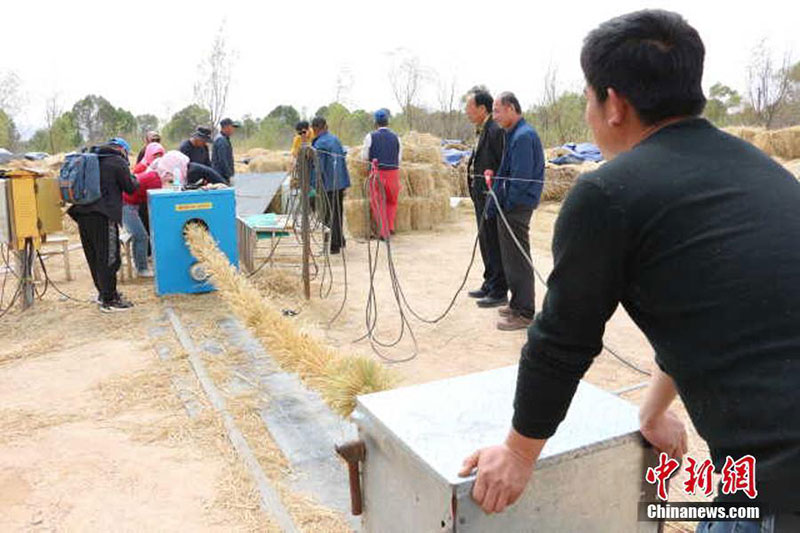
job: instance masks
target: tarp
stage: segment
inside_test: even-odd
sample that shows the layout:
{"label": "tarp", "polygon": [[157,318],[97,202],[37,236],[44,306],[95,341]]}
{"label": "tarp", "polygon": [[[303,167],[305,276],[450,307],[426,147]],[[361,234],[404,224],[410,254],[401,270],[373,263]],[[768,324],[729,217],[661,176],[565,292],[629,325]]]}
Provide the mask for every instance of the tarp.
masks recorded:
{"label": "tarp", "polygon": [[272,172],[270,173],[251,173],[235,175],[232,181],[236,197],[236,216],[255,214],[262,214],[266,209],[283,183],[288,180],[288,172]]}
{"label": "tarp", "polygon": [[9,161],[14,157],[12,153],[6,149],[0,148],[0,164],[5,163]]}
{"label": "tarp", "polygon": [[550,160],[550,162],[557,165],[570,164],[580,164],[586,161],[598,162],[604,159],[598,147],[591,143],[566,143],[561,148],[568,151],[568,153]]}
{"label": "tarp", "polygon": [[442,158],[443,162],[452,166],[458,165],[464,158],[469,158],[471,151],[468,150],[466,151],[454,149],[442,149]]}

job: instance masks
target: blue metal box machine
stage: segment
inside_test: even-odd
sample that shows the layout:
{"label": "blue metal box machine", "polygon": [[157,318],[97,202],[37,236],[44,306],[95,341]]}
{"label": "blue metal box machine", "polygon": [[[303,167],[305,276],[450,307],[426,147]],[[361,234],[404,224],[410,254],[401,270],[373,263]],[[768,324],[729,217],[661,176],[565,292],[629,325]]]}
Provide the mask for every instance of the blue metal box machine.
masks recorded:
{"label": "blue metal box machine", "polygon": [[211,291],[213,287],[204,277],[202,270],[196,267],[197,261],[190,253],[184,239],[184,228],[191,220],[204,224],[233,265],[238,267],[238,256],[235,215],[235,195],[233,189],[228,189],[205,191],[177,191],[166,189],[148,191],[150,227],[155,268],[155,282],[157,294],[195,293]]}

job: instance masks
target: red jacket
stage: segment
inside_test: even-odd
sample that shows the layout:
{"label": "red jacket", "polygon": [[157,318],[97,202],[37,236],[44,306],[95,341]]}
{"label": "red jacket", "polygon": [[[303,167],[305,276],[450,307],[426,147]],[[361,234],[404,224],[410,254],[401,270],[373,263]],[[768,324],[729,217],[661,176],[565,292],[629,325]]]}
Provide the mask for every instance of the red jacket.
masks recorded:
{"label": "red jacket", "polygon": [[123,202],[127,205],[137,205],[147,203],[147,190],[154,189],[158,189],[162,188],[162,183],[160,178],[154,170],[150,172],[135,174],[140,187],[132,194],[123,193]]}

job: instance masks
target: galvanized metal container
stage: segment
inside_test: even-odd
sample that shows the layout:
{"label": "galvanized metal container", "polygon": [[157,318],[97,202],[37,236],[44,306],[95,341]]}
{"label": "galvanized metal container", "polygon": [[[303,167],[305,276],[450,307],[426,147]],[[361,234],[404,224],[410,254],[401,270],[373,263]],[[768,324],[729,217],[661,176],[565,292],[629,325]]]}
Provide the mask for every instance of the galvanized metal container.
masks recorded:
{"label": "galvanized metal container", "polygon": [[645,448],[638,430],[638,410],[634,405],[582,381],[564,422],[546,445],[537,464],[532,481],[519,501],[504,513],[486,516],[469,496],[474,479],[457,477],[463,459],[479,447],[501,443],[509,430],[516,379],[516,366],[508,367],[359,397],[353,419],[366,446],[366,458],[361,468],[364,506],[363,525],[366,532],[382,533],[395,532],[657,532],[659,523],[637,521],[638,501],[653,501],[651,486],[643,482],[646,467],[653,464],[655,454]]}

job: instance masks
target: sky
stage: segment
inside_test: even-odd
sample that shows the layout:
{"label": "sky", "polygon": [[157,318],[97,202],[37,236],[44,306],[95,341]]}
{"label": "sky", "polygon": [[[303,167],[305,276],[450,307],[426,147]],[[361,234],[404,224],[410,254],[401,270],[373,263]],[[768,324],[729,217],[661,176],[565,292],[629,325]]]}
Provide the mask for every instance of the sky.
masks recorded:
{"label": "sky", "polygon": [[593,27],[614,16],[643,8],[662,8],[680,12],[699,32],[706,46],[704,89],[719,81],[743,92],[746,85],[746,68],[755,46],[764,38],[778,59],[787,51],[800,61],[800,2],[777,1],[743,2],[707,0],[644,2],[621,0],[610,2],[574,0],[570,2],[447,2],[408,0],[400,3],[367,1],[326,0],[251,2],[223,0],[108,2],[31,1],[2,3],[4,49],[0,53],[0,75],[10,70],[21,78],[25,102],[14,118],[25,138],[44,124],[45,101],[55,94],[64,110],[86,94],[98,94],[135,114],[151,113],[164,120],[191,102],[200,61],[207,56],[220,27],[235,57],[227,111],[234,118],[263,116],[279,104],[291,104],[306,116],[336,98],[338,79],[347,81],[340,97],[349,108],[398,110],[388,75],[403,57],[417,57],[427,74],[420,100],[431,109],[438,106],[439,87],[454,84],[459,95],[476,84],[486,84],[493,92],[512,90],[526,109],[540,100],[548,68],[556,69],[558,83],[563,89],[582,90],[579,54],[583,38]]}

